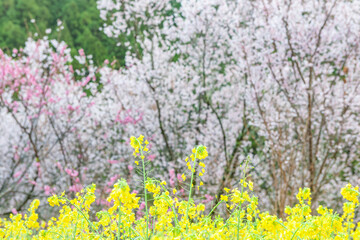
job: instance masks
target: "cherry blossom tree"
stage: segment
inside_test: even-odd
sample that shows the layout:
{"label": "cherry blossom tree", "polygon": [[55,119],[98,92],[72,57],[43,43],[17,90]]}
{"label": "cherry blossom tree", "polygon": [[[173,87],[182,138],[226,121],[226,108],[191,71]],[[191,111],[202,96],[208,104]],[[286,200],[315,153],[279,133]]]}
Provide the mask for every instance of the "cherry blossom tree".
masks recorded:
{"label": "cherry blossom tree", "polygon": [[[137,90],[144,100],[136,99],[130,103],[143,111],[147,123],[141,131],[156,136],[156,152],[160,153],[159,159],[163,170],[174,169],[176,173],[182,172],[186,169],[184,159],[194,145],[203,144],[211,148],[212,156],[208,164],[209,177],[200,177],[205,183],[206,189],[220,197],[225,186],[230,187],[237,174],[241,161],[251,151],[249,131],[245,97],[246,87],[242,72],[238,71],[239,55],[232,53],[233,45],[232,36],[238,17],[234,17],[242,14],[241,8],[236,2],[210,1],[201,2],[191,1],[182,1],[180,7],[173,2],[159,1],[98,1],[102,18],[111,24],[105,24],[104,32],[111,37],[117,37],[121,34],[135,36],[136,44],[129,43],[130,49],[126,60],[127,68],[122,70],[122,74],[117,74],[113,82],[121,81],[120,85],[125,87],[124,81],[137,85]],[[124,93],[116,95],[130,95],[128,91],[134,92],[134,88],[123,88]]]}
{"label": "cherry blossom tree", "polygon": [[[282,216],[284,207],[294,201],[293,194],[299,187],[310,186],[315,200],[325,197],[330,198],[329,191],[341,182],[358,180],[355,174],[358,170],[359,122],[358,52],[359,36],[359,14],[356,10],[359,4],[349,1],[319,1],[315,0],[299,1],[182,1],[177,5],[171,1],[98,1],[102,19],[107,21],[104,30],[111,38],[122,33],[137,37],[127,58],[128,69],[123,72],[127,79],[144,85],[144,92],[150,92],[155,103],[153,108],[147,107],[151,119],[157,119],[158,123],[151,132],[159,131],[162,136],[157,144],[164,148],[165,166],[182,156],[181,151],[189,148],[181,142],[196,144],[201,142],[209,146],[214,155],[210,163],[212,185],[219,186],[217,193],[221,194],[223,187],[236,181],[235,170],[239,163],[239,152],[244,155],[248,143],[250,128],[258,130],[257,139],[265,139],[265,145],[260,154],[259,171],[253,170],[252,177],[259,182],[267,199],[264,205],[271,207]],[[176,121],[186,123],[185,127],[177,125]]]}
{"label": "cherry blossom tree", "polygon": [[[0,188],[1,214],[7,214],[11,208],[15,212],[22,209],[34,197],[45,197],[59,191],[78,192],[86,185],[94,181],[103,186],[107,185],[105,180],[111,178],[109,162],[111,155],[104,151],[99,151],[104,148],[97,139],[102,139],[105,129],[99,130],[99,122],[93,116],[94,97],[98,93],[99,87],[96,82],[98,70],[92,63],[91,56],[87,57],[81,49],[78,56],[74,56],[77,62],[77,69],[73,68],[70,52],[65,43],[45,38],[37,41],[30,39],[26,42],[25,48],[20,50],[14,49],[11,57],[0,50],[0,73],[1,77],[0,88],[0,105],[1,119],[0,128],[3,135],[0,143],[2,156],[0,166],[1,171]],[[104,172],[97,172],[100,165]],[[107,143],[107,148],[111,148],[111,143]]]}
{"label": "cherry blossom tree", "polygon": [[248,26],[239,38],[247,78],[251,89],[252,107],[256,112],[251,118],[251,124],[258,127],[261,135],[266,139],[266,158],[264,163],[271,180],[269,184],[274,191],[270,195],[271,204],[282,217],[285,205],[293,203],[295,199],[290,196],[300,187],[309,186],[312,192],[313,201],[324,199],[329,205],[337,202],[334,194],[348,181],[359,182],[359,164],[357,160],[359,155],[360,111],[359,52],[360,34],[359,30],[360,16],[357,10],[360,4],[350,1],[255,1],[252,6],[253,18],[248,22]]}

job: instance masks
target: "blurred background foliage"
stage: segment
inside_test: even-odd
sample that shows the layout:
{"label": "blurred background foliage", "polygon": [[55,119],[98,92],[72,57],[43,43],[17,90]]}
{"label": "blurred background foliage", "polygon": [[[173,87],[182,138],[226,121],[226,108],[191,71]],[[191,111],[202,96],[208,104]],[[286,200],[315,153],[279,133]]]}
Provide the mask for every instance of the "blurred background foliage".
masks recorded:
{"label": "blurred background foliage", "polygon": [[[96,0],[0,0],[0,48],[9,52],[14,48],[18,48],[23,47],[25,40],[29,37],[35,38],[44,36],[46,29],[51,29],[52,31],[49,37],[65,41],[75,54],[82,47],[87,55],[92,55],[95,65],[101,64],[105,59],[109,59],[110,62],[115,59],[118,61],[118,65],[124,65],[124,60],[126,49],[122,43],[126,40],[117,39],[107,37],[101,29],[103,22],[99,17],[99,11],[96,5]],[[61,31],[57,25],[58,19],[62,21],[63,28]],[[30,21],[35,18],[35,22]]]}

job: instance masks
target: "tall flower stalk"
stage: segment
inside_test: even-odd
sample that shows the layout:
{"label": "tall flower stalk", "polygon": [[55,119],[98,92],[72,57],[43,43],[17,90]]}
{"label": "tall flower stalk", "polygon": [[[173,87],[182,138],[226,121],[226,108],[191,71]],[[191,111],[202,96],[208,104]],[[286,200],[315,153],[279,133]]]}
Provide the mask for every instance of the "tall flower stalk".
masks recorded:
{"label": "tall flower stalk", "polygon": [[[241,186],[241,196],[243,196],[244,188],[245,183],[246,185],[246,173],[248,166],[248,165],[250,161],[250,157],[248,156],[245,162],[245,166],[243,170],[241,181],[240,180]],[[241,212],[241,208],[242,202],[240,202],[238,211],[237,220],[237,240],[241,239],[240,238],[240,228],[241,218],[240,216]]]}
{"label": "tall flower stalk", "polygon": [[[190,189],[189,192],[187,207],[186,213],[185,220],[188,221],[188,219],[189,206],[192,200],[191,199],[193,184],[194,179],[195,175],[195,171],[197,160],[198,159],[200,160],[206,158],[208,155],[207,151],[205,146],[201,145],[194,149],[193,148],[193,153],[190,157],[193,162],[192,168],[191,166],[190,168],[190,163],[188,163],[189,168],[191,171]],[[188,222],[186,224],[186,232],[188,232]],[[198,175],[202,175],[201,171]]]}
{"label": "tall flower stalk", "polygon": [[[145,144],[144,148],[142,145],[144,136],[140,134],[139,138],[137,138],[133,136],[130,138],[131,144],[130,142],[131,146],[134,148],[133,156],[134,154],[135,158],[140,154],[140,156],[142,164],[143,182],[144,190],[145,206],[146,214],[146,235],[145,239],[148,239],[149,223],[149,218],[148,203],[146,185],[146,178],[145,161],[145,157],[143,151],[147,152],[148,150],[147,146],[148,142],[146,139]],[[136,161],[134,162],[138,165],[139,164],[138,161]]]}

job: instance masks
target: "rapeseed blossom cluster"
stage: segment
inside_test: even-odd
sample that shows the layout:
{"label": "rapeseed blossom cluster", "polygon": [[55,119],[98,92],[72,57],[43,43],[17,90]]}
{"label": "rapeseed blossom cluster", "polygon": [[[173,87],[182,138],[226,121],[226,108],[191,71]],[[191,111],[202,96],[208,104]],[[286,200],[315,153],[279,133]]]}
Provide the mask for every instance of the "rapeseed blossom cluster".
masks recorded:
{"label": "rapeseed blossom cluster", "polygon": [[[359,205],[359,188],[348,184],[340,192],[346,201],[343,206],[343,215],[337,214],[333,210],[321,205],[317,209],[317,213],[313,214],[311,208],[311,192],[309,188],[300,188],[297,197],[298,203],[292,207],[288,206],[285,210],[286,218],[282,219],[267,212],[261,212],[258,208],[258,199],[253,192],[253,183],[247,179],[245,173],[239,183],[239,188],[230,189],[226,188],[218,203],[214,208],[207,211],[204,203],[196,203],[191,195],[192,184],[196,177],[195,172],[203,173],[205,167],[204,160],[208,154],[205,146],[195,147],[190,158],[192,162],[190,188],[188,199],[178,199],[176,188],[168,190],[166,181],[150,178],[144,168],[144,188],[145,208],[139,205],[140,198],[137,193],[132,192],[125,179],[121,179],[115,184],[107,200],[112,205],[106,210],[95,212],[91,211],[91,205],[96,199],[95,193],[96,185],[91,185],[78,193],[74,199],[67,199],[65,194],[49,196],[48,201],[51,206],[62,206],[57,217],[53,217],[47,221],[39,221],[36,211],[40,204],[39,200],[35,200],[31,203],[27,214],[10,215],[9,219],[0,219],[0,239],[32,239],[36,240],[55,239],[187,239],[285,239],[332,239],[336,240],[345,239],[360,239],[360,225],[353,222],[356,210]],[[134,150],[135,155],[144,162],[144,150],[148,143],[143,141],[143,137],[138,138],[132,137],[130,143]],[[220,204],[225,204],[229,212],[228,218],[224,218],[213,213]],[[135,214],[139,211],[144,211],[140,216]],[[182,180],[187,180],[184,173]]]}

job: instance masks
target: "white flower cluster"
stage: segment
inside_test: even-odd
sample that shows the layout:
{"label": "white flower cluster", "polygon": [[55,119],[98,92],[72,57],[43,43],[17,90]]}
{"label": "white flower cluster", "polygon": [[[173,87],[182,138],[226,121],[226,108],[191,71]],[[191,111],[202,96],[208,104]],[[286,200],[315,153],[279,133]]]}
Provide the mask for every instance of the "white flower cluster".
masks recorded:
{"label": "white flower cluster", "polygon": [[[207,145],[212,154],[210,162],[211,172],[207,187],[217,194],[213,187],[233,184],[235,180],[240,154],[250,154],[255,148],[260,159],[258,169],[254,169],[252,175],[262,187],[262,191],[277,212],[282,214],[285,206],[297,200],[288,196],[300,187],[309,186],[313,192],[314,199],[325,198],[328,202],[335,197],[332,193],[342,185],[339,181],[359,181],[358,175],[359,169],[360,120],[359,51],[360,29],[359,1],[327,1],[315,0],[295,1],[275,0],[263,1],[183,0],[177,5],[172,1],[118,1],[99,1],[98,5],[103,18],[112,22],[111,33],[138,36],[135,40],[140,48],[130,50],[126,60],[127,66],[117,77],[143,86],[143,101],[134,101],[153,124],[148,123],[143,127],[157,136],[157,145],[164,148],[164,165],[174,167],[180,164],[171,162],[182,156],[194,144],[201,143]],[[169,147],[173,149],[173,153],[165,150]],[[168,11],[170,5],[173,11]]]}

